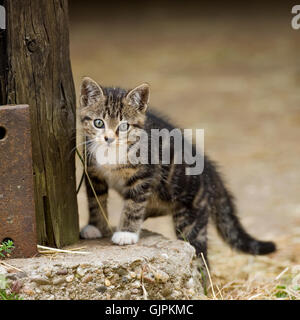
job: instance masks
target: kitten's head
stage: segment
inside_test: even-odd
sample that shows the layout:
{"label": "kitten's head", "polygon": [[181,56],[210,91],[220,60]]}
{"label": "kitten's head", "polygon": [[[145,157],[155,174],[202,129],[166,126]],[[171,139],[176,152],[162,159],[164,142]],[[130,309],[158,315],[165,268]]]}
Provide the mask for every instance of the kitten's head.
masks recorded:
{"label": "kitten's head", "polygon": [[131,90],[126,90],[119,88],[108,88],[102,87],[92,79],[87,77],[82,80],[80,95],[80,118],[84,132],[88,139],[99,145],[105,145],[108,147],[122,145],[129,135],[133,137],[139,133],[144,128],[145,114],[149,100],[149,85],[145,83]]}

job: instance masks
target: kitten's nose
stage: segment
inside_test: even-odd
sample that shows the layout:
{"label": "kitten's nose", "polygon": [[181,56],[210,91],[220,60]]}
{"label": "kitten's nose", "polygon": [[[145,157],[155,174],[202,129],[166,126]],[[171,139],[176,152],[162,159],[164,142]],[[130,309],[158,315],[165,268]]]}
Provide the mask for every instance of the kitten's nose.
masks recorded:
{"label": "kitten's nose", "polygon": [[114,138],[110,138],[106,136],[104,137],[105,141],[109,144],[111,143],[116,139]]}

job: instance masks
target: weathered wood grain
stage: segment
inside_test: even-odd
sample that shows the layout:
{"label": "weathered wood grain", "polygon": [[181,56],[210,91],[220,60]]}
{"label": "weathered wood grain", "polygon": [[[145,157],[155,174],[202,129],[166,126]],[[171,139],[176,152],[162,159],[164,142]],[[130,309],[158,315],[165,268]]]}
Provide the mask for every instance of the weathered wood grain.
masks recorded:
{"label": "weathered wood grain", "polygon": [[70,62],[69,49],[68,0],[9,0],[4,2],[7,15],[7,27],[5,39],[6,49],[5,47],[6,62],[1,61],[1,66],[6,65],[5,74],[1,76],[1,92],[6,92],[6,97],[1,99],[3,104],[30,104],[32,127],[33,164],[33,169],[35,180],[35,199],[37,222],[38,243],[59,247],[73,243],[78,240],[78,215],[76,191],[74,149],[75,145],[75,115],[76,105],[75,92]]}

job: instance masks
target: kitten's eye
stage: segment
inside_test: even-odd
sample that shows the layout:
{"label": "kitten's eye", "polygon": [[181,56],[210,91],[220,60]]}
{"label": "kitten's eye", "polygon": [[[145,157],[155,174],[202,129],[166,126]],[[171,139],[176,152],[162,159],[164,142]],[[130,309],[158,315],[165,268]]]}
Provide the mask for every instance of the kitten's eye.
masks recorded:
{"label": "kitten's eye", "polygon": [[104,124],[103,120],[99,119],[95,119],[94,121],[94,125],[95,127],[101,129],[99,128],[104,128]]}
{"label": "kitten's eye", "polygon": [[122,123],[119,125],[119,126],[118,130],[124,132],[128,130],[129,128],[129,124],[126,122]]}

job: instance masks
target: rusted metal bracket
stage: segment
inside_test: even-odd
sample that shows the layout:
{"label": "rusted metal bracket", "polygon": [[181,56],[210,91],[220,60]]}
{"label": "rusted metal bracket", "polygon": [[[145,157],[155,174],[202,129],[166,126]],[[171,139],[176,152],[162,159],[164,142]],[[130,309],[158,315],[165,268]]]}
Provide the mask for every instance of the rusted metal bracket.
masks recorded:
{"label": "rusted metal bracket", "polygon": [[9,239],[13,240],[15,248],[11,256],[14,257],[31,257],[37,254],[36,220],[35,215],[34,192],[32,161],[31,133],[30,122],[30,114],[28,105],[0,106],[0,242]]}

